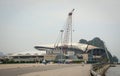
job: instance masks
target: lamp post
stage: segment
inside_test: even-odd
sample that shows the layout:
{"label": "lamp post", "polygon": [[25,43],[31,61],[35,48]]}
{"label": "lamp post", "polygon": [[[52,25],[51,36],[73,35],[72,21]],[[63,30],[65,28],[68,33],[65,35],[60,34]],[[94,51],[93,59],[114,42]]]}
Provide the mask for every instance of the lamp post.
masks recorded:
{"label": "lamp post", "polygon": [[62,46],[62,42],[63,34],[64,30],[60,30],[61,34],[61,45],[60,56],[60,62],[62,62],[62,53],[63,51],[62,48],[63,50]]}

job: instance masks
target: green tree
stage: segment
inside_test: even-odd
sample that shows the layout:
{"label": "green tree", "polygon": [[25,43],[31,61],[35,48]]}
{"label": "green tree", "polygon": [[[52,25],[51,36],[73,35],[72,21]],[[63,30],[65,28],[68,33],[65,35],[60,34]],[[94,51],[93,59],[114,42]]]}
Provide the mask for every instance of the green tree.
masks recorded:
{"label": "green tree", "polygon": [[114,62],[118,63],[118,59],[117,56],[113,55],[115,56],[112,57],[113,61]]}
{"label": "green tree", "polygon": [[87,40],[83,39],[81,39],[80,38],[79,43],[87,44],[88,43]]}
{"label": "green tree", "polygon": [[88,42],[89,45],[91,45],[105,49],[103,48],[107,47],[104,45],[103,39],[102,41],[99,37],[95,37],[95,38],[89,41]]}
{"label": "green tree", "polygon": [[[109,61],[112,62],[113,62],[112,59],[113,61],[112,57],[111,53],[110,53],[105,45],[104,41],[99,38],[100,37],[97,37],[93,38],[93,39],[88,41],[84,39],[79,40],[79,43],[85,43],[86,44],[95,46],[106,50],[108,54],[109,58]],[[108,59],[104,58],[104,61],[108,61]]]}
{"label": "green tree", "polygon": [[100,37],[97,37],[93,38],[93,39],[88,41],[84,39],[80,39],[79,42],[80,43],[82,43],[91,45],[105,49],[103,48],[107,47],[104,45],[104,41],[99,38]]}

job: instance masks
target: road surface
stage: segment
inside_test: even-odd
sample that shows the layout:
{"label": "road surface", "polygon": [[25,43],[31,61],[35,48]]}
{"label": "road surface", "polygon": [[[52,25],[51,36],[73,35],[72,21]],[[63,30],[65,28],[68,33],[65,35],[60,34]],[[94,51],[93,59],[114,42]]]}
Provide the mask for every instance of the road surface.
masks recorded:
{"label": "road surface", "polygon": [[14,65],[0,65],[1,69],[0,67],[0,76],[74,76],[72,75],[77,76],[89,76],[89,72],[91,65],[86,64],[83,66],[80,64],[49,64],[45,65],[41,64],[14,64],[16,65],[12,64]]}

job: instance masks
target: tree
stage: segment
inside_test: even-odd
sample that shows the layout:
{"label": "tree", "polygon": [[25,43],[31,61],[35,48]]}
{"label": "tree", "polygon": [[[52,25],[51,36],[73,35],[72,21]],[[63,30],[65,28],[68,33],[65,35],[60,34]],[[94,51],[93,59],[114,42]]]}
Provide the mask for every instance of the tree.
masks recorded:
{"label": "tree", "polygon": [[88,43],[87,40],[83,39],[81,39],[80,38],[79,43],[87,44]]}
{"label": "tree", "polygon": [[118,59],[117,56],[113,55],[115,56],[112,57],[113,61],[114,62],[118,63]]}
{"label": "tree", "polygon": [[104,45],[103,39],[102,41],[99,37],[95,37],[95,38],[89,41],[88,42],[89,45],[91,45],[105,49],[103,48],[107,47]]}
{"label": "tree", "polygon": [[[93,38],[93,39],[88,41],[84,39],[79,40],[79,43],[86,43],[86,44],[95,46],[106,50],[108,54],[109,58],[109,61],[112,62],[113,58],[112,60],[112,56],[111,53],[110,53],[105,45],[104,41],[99,38],[100,37],[97,37]],[[103,59],[106,61],[108,61],[108,59]]]}

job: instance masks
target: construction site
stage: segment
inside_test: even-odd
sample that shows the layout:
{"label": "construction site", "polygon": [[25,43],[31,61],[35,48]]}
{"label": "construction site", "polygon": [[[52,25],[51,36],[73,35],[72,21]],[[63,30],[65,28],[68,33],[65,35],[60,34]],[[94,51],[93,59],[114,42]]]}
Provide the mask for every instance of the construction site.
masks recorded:
{"label": "construction site", "polygon": [[39,45],[33,47],[39,51],[37,53],[37,51],[33,53],[26,52],[22,53],[18,53],[9,55],[9,58],[14,60],[15,61],[20,62],[24,61],[25,62],[30,62],[28,61],[35,62],[43,62],[41,61],[45,60],[49,62],[59,62],[63,63],[78,62],[76,63],[80,62],[89,63],[107,62],[109,59],[110,52],[108,56],[108,51],[107,53],[106,49],[105,49],[91,45],[87,44],[79,43],[78,42],[74,43],[73,40],[73,30],[72,25],[73,27],[72,20],[72,16],[75,10],[74,8],[73,10],[68,13],[67,21],[66,22],[64,26],[59,32],[59,34],[56,40],[53,44]]}
{"label": "construction site", "polygon": [[61,62],[68,61],[82,61],[86,63],[89,62],[101,62],[101,61],[103,58],[108,59],[109,59],[108,52],[107,54],[106,50],[99,47],[96,47],[88,44],[74,43],[73,42],[73,36],[72,38],[73,31],[72,24],[73,26],[72,21],[72,17],[73,13],[75,10],[74,8],[72,11],[68,13],[68,15],[66,23],[63,29],[60,30],[60,33],[55,43],[50,45],[43,45],[35,46],[35,49],[39,49],[37,50],[42,51],[40,50],[44,51],[42,50],[46,51],[46,55],[44,55],[44,59],[49,61],[53,61],[56,60]]}

